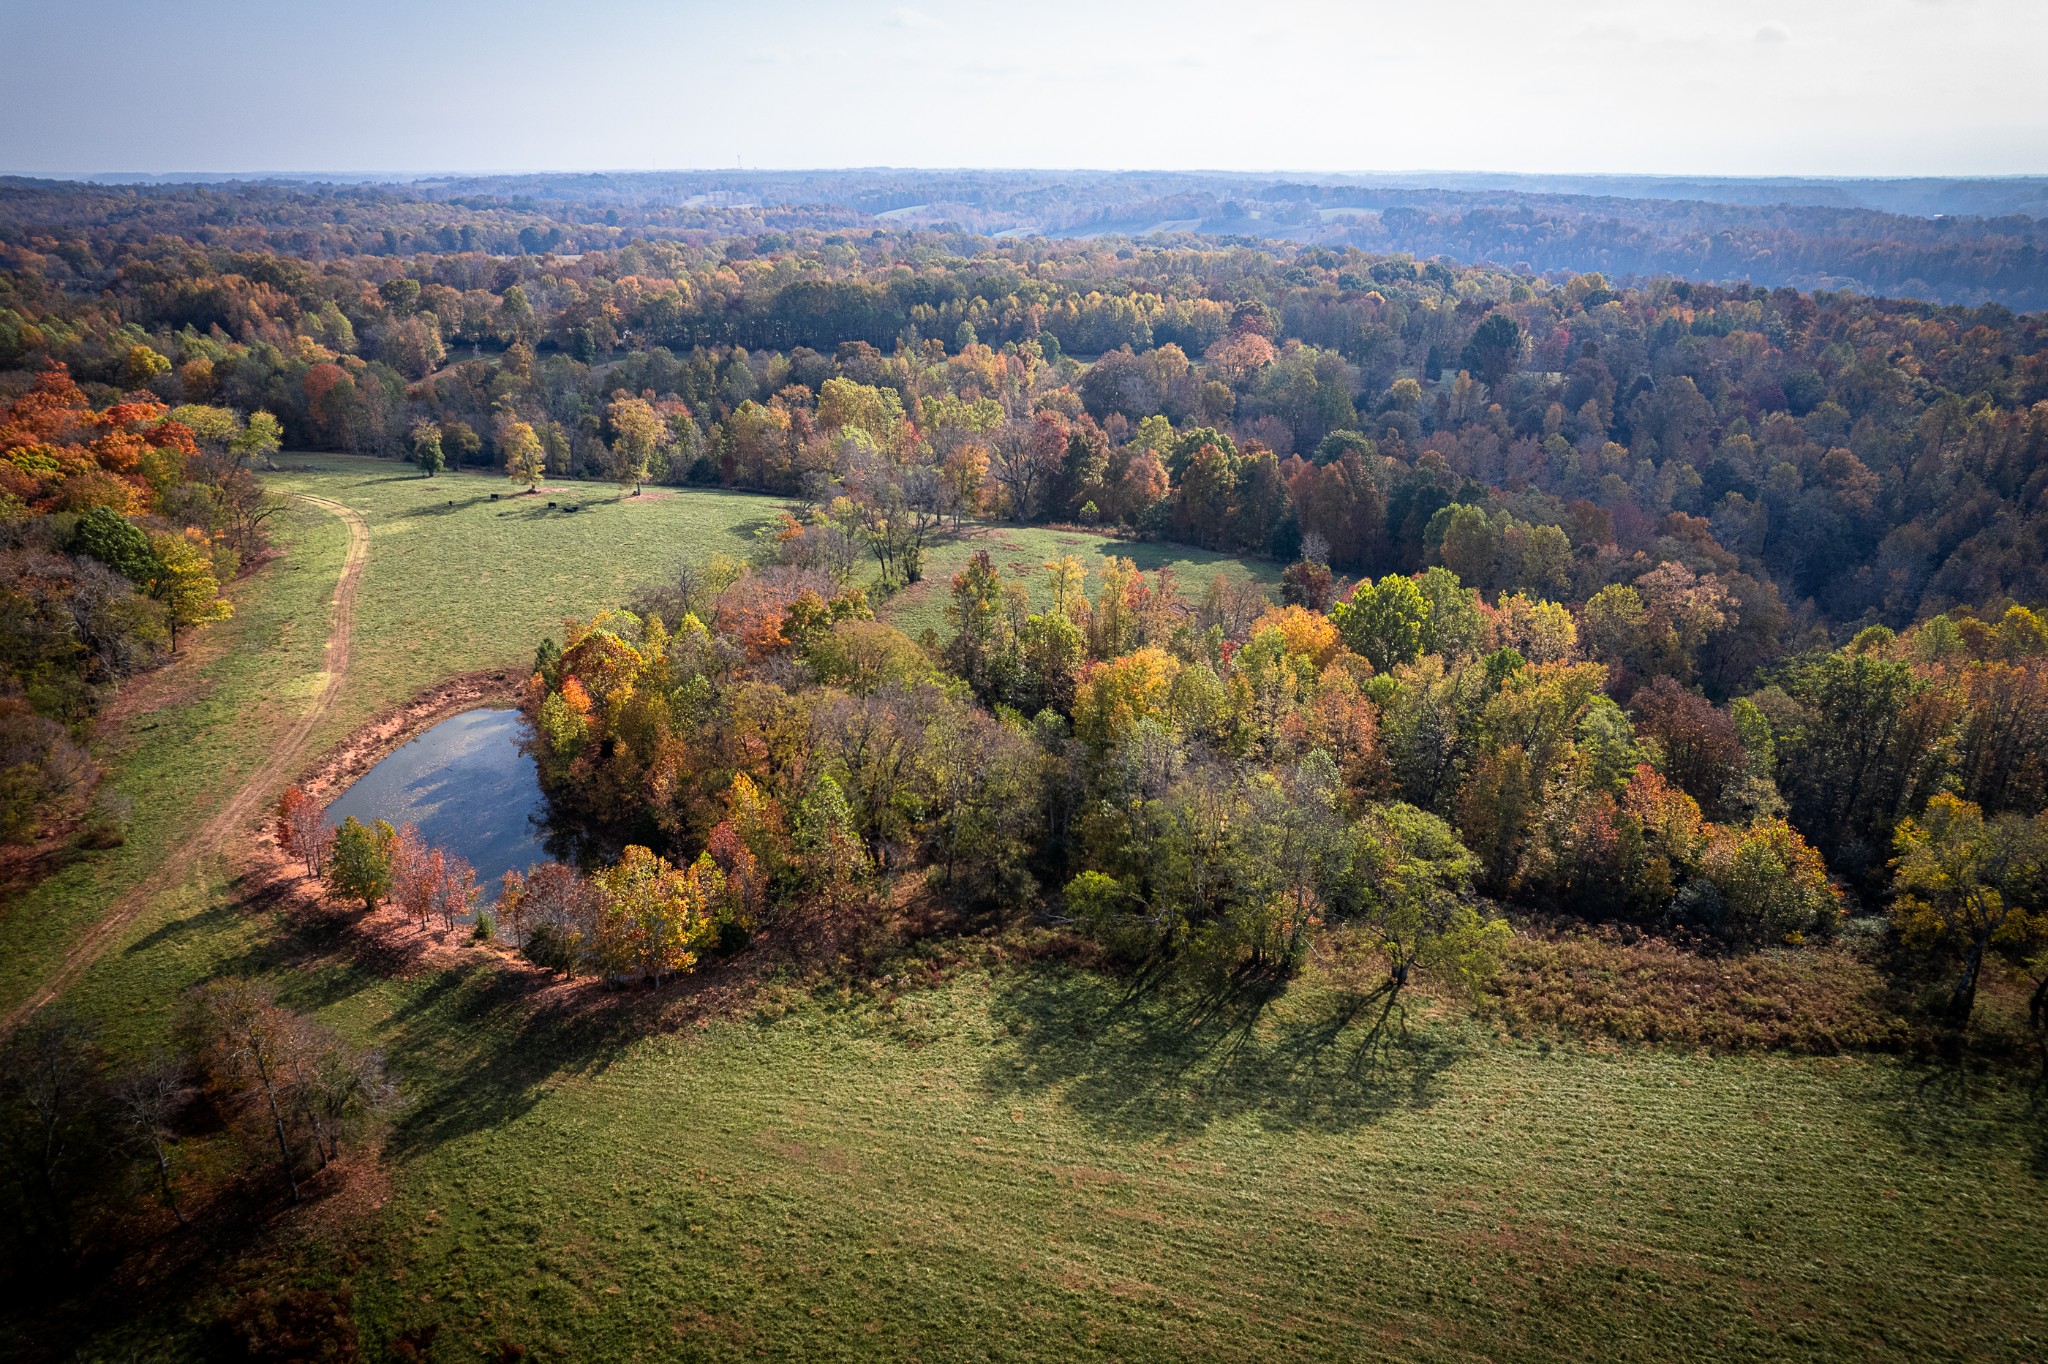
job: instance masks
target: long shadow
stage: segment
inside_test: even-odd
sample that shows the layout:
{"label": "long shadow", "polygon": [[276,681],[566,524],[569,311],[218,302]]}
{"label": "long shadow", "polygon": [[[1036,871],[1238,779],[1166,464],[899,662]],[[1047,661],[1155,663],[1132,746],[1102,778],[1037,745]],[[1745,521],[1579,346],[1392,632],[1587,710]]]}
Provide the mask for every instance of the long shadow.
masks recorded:
{"label": "long shadow", "polygon": [[388,1145],[399,1156],[431,1150],[446,1141],[508,1122],[531,1109],[554,1082],[603,1072],[633,1044],[662,1029],[665,1012],[688,1000],[690,988],[598,994],[588,990],[547,992],[543,980],[475,959],[452,966],[432,964],[438,938],[431,934],[365,934],[358,913],[292,914],[291,885],[281,878],[239,879],[204,911],[160,926],[130,950],[140,951],[251,915],[289,914],[279,931],[256,934],[242,949],[212,964],[210,978],[248,978],[269,981],[280,1005],[310,1014],[431,968],[382,1021],[377,1039],[399,1081],[404,1103]]}
{"label": "long shadow", "polygon": [[[583,998],[559,1006],[535,1005],[528,981],[481,965],[446,971],[388,1021],[385,1041],[389,1053],[402,1068],[411,1093],[390,1140],[393,1151],[406,1156],[426,1152],[448,1141],[515,1120],[535,1106],[555,1081],[600,1074],[650,1029],[648,1019],[629,997],[595,1003]],[[409,1057],[424,1063],[409,1067]]]}
{"label": "long shadow", "polygon": [[767,517],[757,517],[731,523],[729,533],[735,538],[747,543],[753,543],[759,534],[775,524]]}
{"label": "long shadow", "polygon": [[334,1005],[392,979],[409,978],[424,969],[440,943],[436,936],[426,932],[364,933],[362,911],[333,909],[311,915],[298,910],[292,883],[279,877],[235,878],[228,895],[200,913],[163,925],[131,951],[236,918],[263,914],[278,915],[282,931],[259,934],[240,951],[216,963],[214,974],[219,977],[259,977],[272,981],[278,1002],[296,1010],[313,1011]]}
{"label": "long shadow", "polygon": [[1254,978],[1191,986],[1156,971],[1126,983],[1052,965],[1018,973],[1001,983],[990,1009],[1013,1042],[986,1070],[983,1083],[993,1095],[1056,1092],[1063,1104],[1103,1131],[1126,1138],[1193,1136],[1214,1122],[1250,1115],[1269,1127],[1341,1132],[1373,1124],[1398,1111],[1427,1107],[1440,1098],[1447,1074],[1465,1052],[1463,1045],[1439,1032],[1408,1030],[1397,997],[1384,990],[1363,996],[1332,992],[1282,1010],[1273,1007],[1283,993],[1278,983]]}
{"label": "long shadow", "polygon": [[[660,1012],[677,1001],[674,991],[594,996],[576,991],[553,1003],[536,998],[543,987],[534,977],[473,960],[454,966],[436,966],[383,1021],[378,1041],[400,1081],[405,1102],[390,1144],[401,1155],[428,1150],[452,1139],[515,1119],[539,1101],[552,1081],[601,1072],[632,1044],[658,1030]],[[415,972],[433,952],[432,934],[366,936],[344,915],[299,918],[287,932],[268,934],[215,967],[215,976],[271,980],[278,1003],[301,1012],[316,1012]],[[265,886],[224,910],[233,915],[266,901]]]}
{"label": "long shadow", "polygon": [[305,1013],[333,1006],[375,987],[388,976],[360,959],[345,928],[339,922],[304,921],[287,932],[263,935],[241,952],[216,963],[215,978],[257,978],[273,982],[274,994],[280,1004]]}
{"label": "long shadow", "polygon": [[397,513],[398,518],[435,517],[453,515],[478,505],[488,503],[492,500],[488,494],[479,494],[460,499],[444,499],[441,503],[417,506]]}
{"label": "long shadow", "polygon": [[2016,1137],[2027,1145],[2030,1174],[2048,1182],[2048,1093],[2037,1070],[2023,1061],[2019,1065],[1990,1063],[1984,1058],[1964,1054],[1903,1061],[1875,1072],[1877,1078],[1861,1098],[1876,1124],[1907,1149],[1942,1159],[2009,1148]]}
{"label": "long shadow", "polygon": [[189,915],[167,920],[123,950],[124,954],[132,956],[146,953],[165,944],[197,934],[217,931],[239,916],[233,899],[217,898],[205,908]]}

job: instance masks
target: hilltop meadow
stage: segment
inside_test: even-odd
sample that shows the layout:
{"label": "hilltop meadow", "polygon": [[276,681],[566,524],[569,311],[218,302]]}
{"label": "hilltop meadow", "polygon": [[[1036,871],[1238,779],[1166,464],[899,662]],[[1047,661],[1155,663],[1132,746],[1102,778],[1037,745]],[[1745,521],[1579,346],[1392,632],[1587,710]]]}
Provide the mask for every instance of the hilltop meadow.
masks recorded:
{"label": "hilltop meadow", "polygon": [[[235,1238],[218,1266],[166,1251],[118,1285],[129,1299],[113,1319],[97,1296],[31,1318],[11,1350],[211,1354],[256,1322],[341,1312],[376,1357],[614,1356],[648,1348],[690,1357],[954,1354],[965,1327],[993,1357],[1112,1355],[1657,1358],[1712,1342],[1713,1356],[2026,1357],[2045,1333],[2038,1125],[2025,1083],[1878,1055],[1734,1054],[1513,1033],[1500,1017],[1433,994],[1377,1025],[1355,962],[1333,954],[1267,1007],[1169,982],[1149,988],[1070,964],[1036,932],[993,927],[961,940],[898,943],[856,977],[785,966],[742,988],[729,970],[680,999],[555,1012],[486,957],[394,970],[337,928],[257,896],[232,854],[161,890],[67,996],[123,1054],[158,1046],[186,988],[217,974],[266,980],[281,1001],[384,1053],[407,1098],[375,1151],[336,1173],[326,1200]],[[484,478],[422,480],[389,463],[289,455],[272,485],[356,509],[371,531],[343,705],[316,730],[315,747],[408,695],[416,678],[517,663],[528,639],[687,555],[739,551],[771,502],[691,491],[636,505],[581,487],[589,512],[546,518]],[[234,587],[236,609],[188,686],[171,688],[109,779],[191,792],[95,872],[103,895],[255,762],[270,730],[222,715],[262,716],[310,695],[346,537],[336,517],[300,503],[279,521],[279,559]],[[10,961],[39,907],[62,904],[75,868],[9,909]],[[1099,540],[1034,531],[1068,552]],[[231,1160],[224,1150],[193,1156],[197,1172]]]}
{"label": "hilltop meadow", "polygon": [[[2007,308],[1414,258],[1347,237],[988,238],[943,227],[847,232],[852,209],[536,207],[478,183],[473,201],[384,189],[14,196],[0,229],[0,1353],[32,1359],[1002,1358],[2035,1359],[2048,1352],[2048,538],[2048,330]],[[370,806],[363,775],[451,716],[483,706],[509,798],[445,760],[468,829]],[[1962,298],[2029,289],[1986,257],[1952,263]],[[466,837],[504,825],[546,853],[490,866]],[[1205,232],[1252,220],[1300,195],[1204,207]]]}

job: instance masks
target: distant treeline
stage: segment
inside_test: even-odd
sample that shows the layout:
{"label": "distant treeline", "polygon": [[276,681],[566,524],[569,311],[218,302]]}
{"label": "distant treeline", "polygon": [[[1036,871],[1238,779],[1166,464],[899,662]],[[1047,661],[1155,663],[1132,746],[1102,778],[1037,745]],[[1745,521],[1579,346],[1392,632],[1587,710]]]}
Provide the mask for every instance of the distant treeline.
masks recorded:
{"label": "distant treeline", "polygon": [[[0,284],[0,395],[24,392],[45,366],[60,361],[100,405],[140,390],[156,401],[274,413],[288,446],[412,454],[427,422],[450,462],[506,465],[513,434],[556,476],[605,476],[629,426],[654,479],[828,495],[878,468],[928,472],[949,514],[1085,520],[1286,559],[1313,536],[1339,572],[1413,571],[1430,553],[1430,518],[1454,501],[1568,532],[1578,553],[1707,558],[1774,585],[1794,612],[1822,622],[1903,624],[1946,607],[2048,598],[2041,513],[2048,434],[2048,331],[1996,305],[1972,309],[1674,282],[1623,289],[1592,273],[1556,285],[1499,271],[1323,247],[1154,248],[921,234],[784,232],[557,256],[435,252],[317,259],[107,226],[7,246]],[[458,230],[494,219],[453,214]]]}
{"label": "distant treeline", "polygon": [[88,186],[0,179],[0,242],[89,230],[139,244],[165,233],[238,249],[273,249],[304,257],[485,251],[499,255],[614,249],[628,242],[810,229],[861,232],[912,226],[987,235],[1226,237],[1292,241],[1490,263],[1534,273],[1600,271],[1617,278],[1681,277],[2031,309],[2048,308],[2048,182],[2033,180],[1843,182],[1610,180],[1451,176],[1402,183],[1389,177],[1293,179],[1221,174],[964,171],[739,172],[491,176],[379,185],[298,183]]}

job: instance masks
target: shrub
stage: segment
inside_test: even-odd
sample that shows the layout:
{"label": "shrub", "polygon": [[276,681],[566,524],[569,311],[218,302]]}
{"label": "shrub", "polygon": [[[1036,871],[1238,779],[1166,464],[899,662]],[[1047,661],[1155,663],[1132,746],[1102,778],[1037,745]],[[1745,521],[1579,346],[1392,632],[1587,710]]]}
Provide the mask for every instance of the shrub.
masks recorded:
{"label": "shrub", "polygon": [[1830,882],[1820,854],[1784,820],[1767,817],[1745,828],[1717,829],[1701,861],[1701,875],[1711,885],[1711,896],[1704,887],[1679,905],[1695,913],[1718,914],[1718,922],[1701,923],[1731,937],[1753,942],[1802,940],[1806,934],[1829,931],[1846,911],[1841,892]]}

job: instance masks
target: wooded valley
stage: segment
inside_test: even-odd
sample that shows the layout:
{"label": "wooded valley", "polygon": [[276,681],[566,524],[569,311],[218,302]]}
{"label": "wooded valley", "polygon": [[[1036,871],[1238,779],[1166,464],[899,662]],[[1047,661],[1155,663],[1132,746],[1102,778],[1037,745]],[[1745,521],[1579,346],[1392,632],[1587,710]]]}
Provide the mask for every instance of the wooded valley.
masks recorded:
{"label": "wooded valley", "polygon": [[[15,1293],[55,1284],[63,1340],[93,1340],[82,1309],[178,1258],[163,1218],[241,1247],[387,1178],[441,1181],[427,1203],[476,1201],[441,1145],[526,1119],[548,1087],[761,1037],[856,1028],[832,1046],[939,1048],[947,1090],[1016,1114],[1052,1105],[1123,1159],[1135,1117],[1103,1051],[1138,1016],[1161,1024],[1124,1064],[1169,1108],[1192,1097],[1164,1056],[1204,1037],[1202,1097],[1265,1095],[1214,1120],[1255,1149],[1429,1112],[1437,1046],[1513,1076],[1525,1056],[1691,1056],[1722,1065],[1885,1065],[1954,1091],[1935,1107],[1985,1127],[1982,1186],[2039,1212],[2040,1088],[2048,1063],[2048,333],[2036,218],[1916,219],[1866,206],[1543,195],[1530,188],[1228,185],[1081,177],[1015,236],[1032,176],[850,178],[141,187],[7,183],[0,195],[0,938],[29,952],[39,894],[160,817],[120,790],[136,693],[263,644],[236,632],[309,562],[336,576],[271,647],[329,637],[322,707],[357,649],[374,660],[350,723],[388,716],[456,673],[517,708],[558,853],[491,884],[409,824],[327,817],[343,734],[317,711],[251,790],[210,903],[239,916],[205,960],[95,966],[82,1010],[24,999],[0,1081]],[[445,1318],[335,1265],[400,1262],[339,1211],[290,1284],[256,1269],[181,1330],[255,1358],[429,1357]],[[2038,1337],[2041,1270],[1999,1224],[1992,1354]],[[618,1352],[508,1298],[457,1332]],[[1898,1355],[1931,1339],[1923,1309],[1889,1303]],[[353,560],[317,549],[318,507],[349,519]],[[636,1093],[607,1117],[639,1142],[661,1106]],[[350,1343],[325,1356],[263,1352],[291,1333]],[[1921,285],[1930,302],[1838,287],[1842,279]],[[534,547],[576,534],[577,579]],[[1685,1245],[1714,1255],[1737,1234],[1717,1221]],[[1358,1049],[1341,1079],[1318,1059],[1341,1038]],[[408,1008],[447,1024],[431,1042],[406,1029]],[[1845,1144],[1866,1127],[1799,1114]],[[104,972],[170,970],[146,992]],[[1667,1346],[1692,1328],[1646,1307]],[[1302,1347],[1339,1354],[1348,1324]]]}

